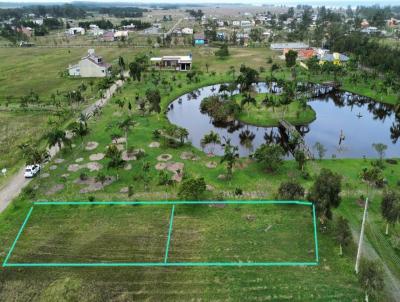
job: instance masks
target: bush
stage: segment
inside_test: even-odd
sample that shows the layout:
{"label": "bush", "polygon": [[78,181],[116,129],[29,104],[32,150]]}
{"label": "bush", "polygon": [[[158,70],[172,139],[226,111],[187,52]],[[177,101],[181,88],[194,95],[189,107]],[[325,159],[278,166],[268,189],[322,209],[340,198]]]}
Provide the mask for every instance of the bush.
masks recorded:
{"label": "bush", "polygon": [[398,161],[395,159],[386,159],[386,162],[393,165],[397,165]]}
{"label": "bush", "polygon": [[91,202],[95,201],[95,197],[91,195],[91,196],[88,197],[88,200]]}
{"label": "bush", "polygon": [[84,172],[80,173],[80,177],[79,175],[80,180],[84,181],[88,179],[88,177],[87,173]]}
{"label": "bush", "polygon": [[294,181],[287,181],[282,183],[281,182],[280,188],[279,186],[278,193],[279,199],[286,200],[300,200],[304,198],[305,191],[304,189],[298,182]]}
{"label": "bush", "polygon": [[188,200],[186,201],[194,200],[198,200],[202,198],[206,189],[206,184],[204,178],[191,178],[184,181],[183,181],[179,189],[178,196],[181,200]]}

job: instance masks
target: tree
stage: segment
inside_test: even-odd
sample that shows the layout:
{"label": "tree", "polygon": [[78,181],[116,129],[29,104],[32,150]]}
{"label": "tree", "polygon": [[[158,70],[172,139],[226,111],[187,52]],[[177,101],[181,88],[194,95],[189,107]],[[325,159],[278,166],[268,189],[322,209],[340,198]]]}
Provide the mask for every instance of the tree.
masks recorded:
{"label": "tree", "polygon": [[125,64],[124,60],[122,56],[119,56],[118,60],[118,64],[120,69],[120,73],[122,77],[123,76],[125,69]]}
{"label": "tree", "polygon": [[361,179],[367,183],[369,188],[370,187],[375,186],[375,187],[379,187],[383,186],[384,182],[384,178],[382,174],[382,170],[380,168],[376,167],[372,167],[370,168],[364,168],[361,173]]}
{"label": "tree", "polygon": [[66,136],[66,132],[60,129],[55,129],[53,130],[47,134],[47,138],[49,146],[52,147],[58,145],[59,149],[61,149],[63,144],[68,145],[70,145],[70,141]]}
{"label": "tree", "polygon": [[372,146],[376,151],[379,155],[380,162],[381,161],[382,161],[384,157],[385,153],[386,149],[387,151],[388,146],[382,143],[373,143]]}
{"label": "tree", "polygon": [[378,266],[376,262],[364,259],[361,263],[360,270],[358,277],[360,283],[365,292],[365,301],[368,302],[370,295],[374,295],[378,292],[382,290],[384,286],[383,275],[382,271]]}
{"label": "tree", "polygon": [[215,52],[215,55],[221,59],[225,59],[226,58],[230,55],[229,51],[228,46],[225,42],[223,45],[222,44],[219,50]]}
{"label": "tree", "polygon": [[340,195],[341,189],[341,177],[339,174],[335,173],[328,169],[322,169],[320,173],[317,177],[308,195],[308,199],[315,204],[317,213],[319,217],[322,224],[324,224],[326,220],[330,220],[332,217],[331,207],[336,208],[340,205],[341,199]]}
{"label": "tree", "polygon": [[81,138],[81,145],[83,148],[83,138],[89,133],[89,129],[86,122],[78,121],[70,124],[68,128],[71,130],[73,134]]}
{"label": "tree", "polygon": [[283,161],[284,152],[283,148],[279,145],[275,144],[263,144],[254,152],[254,156],[255,160],[265,166],[266,170],[269,172],[275,172],[281,165]]}
{"label": "tree", "polygon": [[334,235],[335,239],[339,245],[339,255],[342,256],[343,254],[343,246],[347,246],[351,241],[351,231],[350,229],[348,220],[341,216],[339,216],[336,221],[334,228]]}
{"label": "tree", "polygon": [[272,65],[270,69],[270,78],[272,81],[273,77],[273,73],[278,70],[279,70],[279,66],[275,63],[273,64]]}
{"label": "tree", "polygon": [[47,150],[43,149],[35,148],[28,144],[22,144],[18,146],[22,152],[26,162],[26,165],[31,165],[40,164],[49,158],[49,154]]}
{"label": "tree", "polygon": [[386,221],[386,223],[387,221],[385,234],[388,235],[389,233],[389,224],[395,225],[400,219],[400,194],[394,191],[387,191],[385,192],[384,192],[381,204],[381,213],[383,217]]}
{"label": "tree", "polygon": [[238,151],[238,147],[236,146],[231,145],[231,140],[229,139],[223,138],[225,139],[224,150],[224,154],[222,158],[221,159],[220,163],[222,163],[226,162],[227,164],[227,179],[231,179],[233,174],[233,167],[235,163],[239,157]]}
{"label": "tree", "polygon": [[159,113],[161,112],[160,101],[161,103],[161,98],[160,91],[157,89],[153,89],[149,88],[146,92],[146,97],[150,104],[150,111],[157,112],[155,113]]}
{"label": "tree", "polygon": [[179,138],[181,146],[182,145],[184,145],[185,139],[187,139],[189,135],[189,133],[187,129],[182,127],[178,127],[176,130],[176,136]]}
{"label": "tree", "polygon": [[296,181],[292,180],[290,180],[281,183],[279,188],[278,191],[278,195],[280,199],[285,200],[302,200],[304,197],[305,191],[303,187]]}
{"label": "tree", "polygon": [[125,163],[121,156],[121,152],[117,147],[115,144],[110,144],[107,149],[106,152],[105,156],[110,159],[110,160],[107,165],[107,168],[113,168],[117,170],[117,179],[119,178],[118,171],[120,168],[124,167]]}
{"label": "tree", "polygon": [[123,120],[117,123],[118,128],[123,131],[124,131],[125,135],[125,138],[126,150],[128,150],[128,134],[132,128],[136,125],[136,123],[132,118],[130,115]]}
{"label": "tree", "polygon": [[200,143],[203,149],[206,145],[211,144],[213,145],[213,148],[211,150],[211,154],[213,154],[213,150],[216,144],[220,144],[221,142],[221,140],[219,134],[211,130],[211,132],[207,134],[205,134]]}
{"label": "tree", "polygon": [[242,65],[240,69],[240,74],[237,79],[236,82],[239,86],[240,93],[241,92],[249,92],[253,84],[258,82],[258,78],[259,74],[257,70],[244,66],[246,65]]}
{"label": "tree", "polygon": [[198,200],[202,199],[203,195],[206,190],[206,184],[204,178],[190,178],[188,179],[183,181],[181,185],[180,186],[178,194],[178,198],[182,200],[191,201]]}
{"label": "tree", "polygon": [[313,148],[317,150],[318,156],[321,161],[324,157],[327,150],[326,149],[323,144],[319,143],[321,142],[316,142],[313,147]]}
{"label": "tree", "polygon": [[95,178],[96,182],[100,182],[102,185],[103,186],[107,179],[106,175],[102,172],[99,172],[96,176]]}
{"label": "tree", "polygon": [[294,67],[296,64],[296,62],[298,54],[296,51],[290,50],[285,54],[285,58],[286,66],[290,68],[290,67]]}
{"label": "tree", "polygon": [[294,157],[298,165],[299,170],[303,171],[304,169],[304,167],[307,161],[307,157],[305,153],[301,150],[296,150],[294,153]]}

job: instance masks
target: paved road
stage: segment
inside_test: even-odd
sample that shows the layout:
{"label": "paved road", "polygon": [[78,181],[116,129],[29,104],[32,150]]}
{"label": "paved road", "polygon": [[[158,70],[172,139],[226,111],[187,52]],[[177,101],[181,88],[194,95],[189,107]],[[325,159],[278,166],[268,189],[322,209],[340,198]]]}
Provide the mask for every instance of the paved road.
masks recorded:
{"label": "paved road", "polygon": [[[26,167],[22,167],[19,171],[9,179],[7,183],[1,187],[0,192],[0,214],[7,207],[14,198],[18,196],[23,188],[28,185],[31,179],[24,179],[24,168]],[[105,92],[105,96],[94,103],[87,108],[83,110],[83,114],[88,114],[89,116],[98,108],[104,107],[115,92],[117,88],[122,86],[124,82],[119,80],[114,84]],[[48,149],[50,157],[54,157],[59,151],[58,145],[54,147]]]}

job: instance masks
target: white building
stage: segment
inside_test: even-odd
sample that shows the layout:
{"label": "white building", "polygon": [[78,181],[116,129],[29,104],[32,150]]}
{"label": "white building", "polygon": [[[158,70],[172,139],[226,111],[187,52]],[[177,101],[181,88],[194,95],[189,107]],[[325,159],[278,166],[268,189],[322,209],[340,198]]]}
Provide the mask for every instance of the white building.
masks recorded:
{"label": "white building", "polygon": [[243,20],[240,22],[240,26],[243,27],[248,27],[252,26],[252,22],[248,20]]}
{"label": "white building", "polygon": [[128,35],[128,31],[124,30],[125,31],[116,31],[114,34],[114,38],[118,39],[123,38],[127,38],[129,34]]}
{"label": "white building", "polygon": [[78,64],[69,66],[68,71],[70,76],[93,77],[105,77],[111,75],[111,65],[104,62],[102,57],[95,55],[94,49],[89,49],[87,55],[80,60]]}
{"label": "white building", "polygon": [[237,21],[232,21],[232,26],[234,26],[239,27],[240,25],[240,21],[239,21],[235,20]]}
{"label": "white building", "polygon": [[193,29],[191,28],[183,28],[181,32],[182,32],[182,34],[188,35],[192,35],[193,33]]}
{"label": "white building", "polygon": [[192,56],[190,55],[188,56],[172,56],[154,57],[150,59],[151,63],[157,67],[161,69],[184,71],[190,70],[192,66]]}
{"label": "white building", "polygon": [[69,28],[66,32],[67,34],[72,35],[84,35],[85,33],[85,29],[81,27],[73,27]]}

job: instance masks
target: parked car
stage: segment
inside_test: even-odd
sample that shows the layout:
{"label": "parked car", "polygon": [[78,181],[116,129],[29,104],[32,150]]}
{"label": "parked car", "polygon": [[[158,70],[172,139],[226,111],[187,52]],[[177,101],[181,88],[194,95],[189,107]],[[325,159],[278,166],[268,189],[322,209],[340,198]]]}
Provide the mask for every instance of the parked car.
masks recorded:
{"label": "parked car", "polygon": [[40,169],[40,165],[36,164],[34,165],[30,165],[26,166],[24,175],[26,179],[27,178],[31,178],[34,177],[38,172],[39,174]]}

